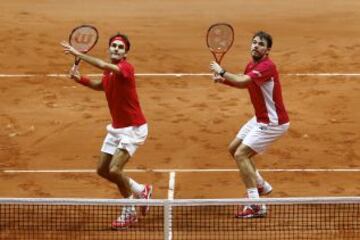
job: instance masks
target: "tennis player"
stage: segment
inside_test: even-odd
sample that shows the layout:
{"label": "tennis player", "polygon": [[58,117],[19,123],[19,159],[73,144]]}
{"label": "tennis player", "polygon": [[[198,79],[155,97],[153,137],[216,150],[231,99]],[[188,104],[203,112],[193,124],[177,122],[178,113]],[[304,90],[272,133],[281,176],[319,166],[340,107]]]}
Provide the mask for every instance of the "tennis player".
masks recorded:
{"label": "tennis player", "polygon": [[[271,35],[263,31],[259,31],[253,36],[250,50],[252,59],[247,65],[243,74],[235,74],[228,72],[216,62],[211,62],[210,68],[214,73],[214,81],[225,84],[232,87],[244,89],[248,89],[251,101],[255,111],[255,116],[250,119],[246,124],[242,126],[234,139],[230,144],[229,151],[235,160],[240,171],[242,178],[247,190],[247,196],[251,199],[258,199],[260,195],[264,195],[268,194],[272,191],[272,187],[268,182],[264,180],[255,166],[253,159],[254,155],[263,153],[265,149],[286,132],[289,127],[289,118],[283,102],[282,92],[278,72],[276,66],[268,56],[272,46],[272,39]],[[266,205],[250,205],[241,207],[235,215],[237,218],[243,218],[262,217],[266,215]]]}
{"label": "tennis player", "polygon": [[[101,155],[97,169],[98,174],[109,181],[116,184],[121,194],[125,198],[130,198],[150,199],[152,192],[152,186],[147,184],[143,185],[136,182],[125,174],[123,170],[128,161],[134,154],[139,146],[145,142],[148,134],[148,126],[140,105],[136,89],[134,70],[133,66],[127,61],[127,55],[130,49],[130,42],[125,34],[118,33],[109,39],[108,47],[110,59],[110,63],[80,52],[75,49],[66,42],[61,43],[65,53],[77,57],[93,66],[104,70],[102,78],[97,80],[91,79],[86,76],[80,74],[78,70],[73,67],[70,71],[70,78],[83,85],[92,89],[97,90],[104,91],[112,119],[112,123],[106,127],[108,133],[105,138],[101,150]],[[120,215],[112,224],[113,229],[123,229],[128,227],[137,221],[137,216],[135,206],[124,206]],[[146,215],[149,207],[144,205],[141,209],[142,215]]]}

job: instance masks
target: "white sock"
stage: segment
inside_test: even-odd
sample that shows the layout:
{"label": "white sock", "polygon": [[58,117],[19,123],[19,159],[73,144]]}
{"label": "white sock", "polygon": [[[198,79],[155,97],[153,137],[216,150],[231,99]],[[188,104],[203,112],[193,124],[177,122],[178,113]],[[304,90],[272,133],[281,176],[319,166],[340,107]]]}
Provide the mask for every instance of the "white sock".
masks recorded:
{"label": "white sock", "polygon": [[265,181],[261,175],[260,174],[258,170],[256,170],[256,181],[258,185],[263,186]]}
{"label": "white sock", "polygon": [[251,188],[247,189],[248,198],[251,199],[258,199],[259,197],[259,193],[257,188]]}
{"label": "white sock", "polygon": [[134,181],[133,179],[129,178],[129,184],[131,191],[137,195],[141,195],[140,194],[145,188],[145,186]]}

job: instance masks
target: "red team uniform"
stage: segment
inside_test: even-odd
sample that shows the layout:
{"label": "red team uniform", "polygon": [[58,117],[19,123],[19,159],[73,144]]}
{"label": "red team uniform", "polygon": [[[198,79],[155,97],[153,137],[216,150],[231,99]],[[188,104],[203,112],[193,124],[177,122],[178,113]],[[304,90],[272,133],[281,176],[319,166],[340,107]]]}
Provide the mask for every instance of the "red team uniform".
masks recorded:
{"label": "red team uniform", "polygon": [[102,82],[103,86],[106,96],[112,119],[112,124],[113,128],[122,128],[130,126],[139,126],[147,122],[141,109],[136,90],[136,85],[134,71],[133,67],[126,59],[122,59],[117,65],[119,67],[121,74],[115,74],[114,72],[105,70],[103,74]]}
{"label": "red team uniform", "polygon": [[117,148],[126,149],[130,156],[133,156],[137,148],[145,142],[148,134],[148,129],[147,122],[141,109],[137,94],[134,70],[133,67],[124,57],[117,65],[120,70],[121,74],[117,74],[111,71],[105,70],[103,74],[102,81],[103,89],[104,89],[113,123],[107,126],[108,133],[103,143],[101,151],[113,155]]}
{"label": "red team uniform", "polygon": [[289,118],[284,106],[282,96],[281,90],[281,86],[279,80],[279,75],[275,65],[268,56],[259,62],[255,63],[253,61],[249,62],[246,68],[244,73],[250,77],[252,81],[249,83],[248,88],[253,106],[254,106],[257,122],[273,125],[279,125],[284,124],[289,122]]}
{"label": "red team uniform", "polygon": [[289,126],[289,118],[284,106],[278,72],[274,63],[270,59],[268,56],[258,62],[250,61],[245,68],[244,74],[248,75],[251,79],[247,87],[255,112],[255,117],[252,118],[238,131],[237,138],[242,140],[243,143],[258,153],[264,152],[267,147],[285,132],[286,132]]}

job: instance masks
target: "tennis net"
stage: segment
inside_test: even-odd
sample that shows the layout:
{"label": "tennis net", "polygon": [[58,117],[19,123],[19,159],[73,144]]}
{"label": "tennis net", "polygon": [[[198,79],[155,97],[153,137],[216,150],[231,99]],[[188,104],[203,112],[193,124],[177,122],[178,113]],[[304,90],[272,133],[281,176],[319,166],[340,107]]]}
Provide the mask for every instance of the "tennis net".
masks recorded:
{"label": "tennis net", "polygon": [[[247,199],[220,199],[154,200],[99,199],[19,198],[0,198],[0,239],[92,239],[155,239],[167,240],[188,239],[218,239],[277,240],[328,239],[335,240],[360,239],[360,197],[351,197],[323,198],[264,198],[254,201]],[[133,206],[138,210],[144,205],[151,206],[150,212],[145,216],[141,216],[141,211],[137,211],[137,222],[125,229],[115,231],[111,226],[112,221],[117,219],[123,206]],[[234,217],[234,213],[243,205],[261,204],[267,204],[267,216],[260,218],[239,219]]]}

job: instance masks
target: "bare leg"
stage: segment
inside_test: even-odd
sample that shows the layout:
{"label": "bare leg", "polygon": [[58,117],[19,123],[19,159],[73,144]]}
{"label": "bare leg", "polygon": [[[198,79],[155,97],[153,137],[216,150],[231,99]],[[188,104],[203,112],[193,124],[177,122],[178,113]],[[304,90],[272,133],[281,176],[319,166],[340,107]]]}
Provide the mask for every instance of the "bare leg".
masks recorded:
{"label": "bare leg", "polygon": [[116,183],[115,179],[112,178],[109,173],[109,167],[113,156],[107,153],[105,153],[101,152],[101,154],[100,158],[98,162],[97,169],[97,174],[102,177],[116,184]]}
{"label": "bare leg", "polygon": [[126,150],[118,149],[114,155],[112,155],[105,153],[101,153],[101,157],[99,161],[97,169],[97,173],[102,177],[116,184],[119,190],[123,197],[128,198],[131,194],[129,187],[129,182],[128,177],[124,175],[123,170],[124,167],[129,160],[130,156]]}
{"label": "bare leg", "polygon": [[251,148],[243,144],[240,144],[240,145],[236,150],[234,154],[234,158],[237,164],[241,174],[241,176],[246,187],[248,189],[257,187],[256,180],[256,169],[250,158],[257,153],[251,149]]}
{"label": "bare leg", "polygon": [[[228,148],[228,150],[233,158],[235,159],[235,153],[236,151],[242,143],[242,140],[237,138],[235,138],[230,144]],[[250,159],[251,164],[256,171],[256,169],[255,165],[251,158],[252,157],[256,154],[253,150],[253,154],[250,156],[249,160]]]}
{"label": "bare leg", "polygon": [[115,180],[117,184],[121,194],[126,198],[130,197],[132,193],[130,189],[129,182],[129,178],[124,174],[123,170],[130,157],[129,153],[125,150],[121,149],[117,149],[111,161],[109,171],[111,177]]}
{"label": "bare leg", "polygon": [[242,141],[241,139],[235,138],[230,144],[228,148],[228,150],[232,157],[234,158],[235,153],[239,146],[241,145]]}

